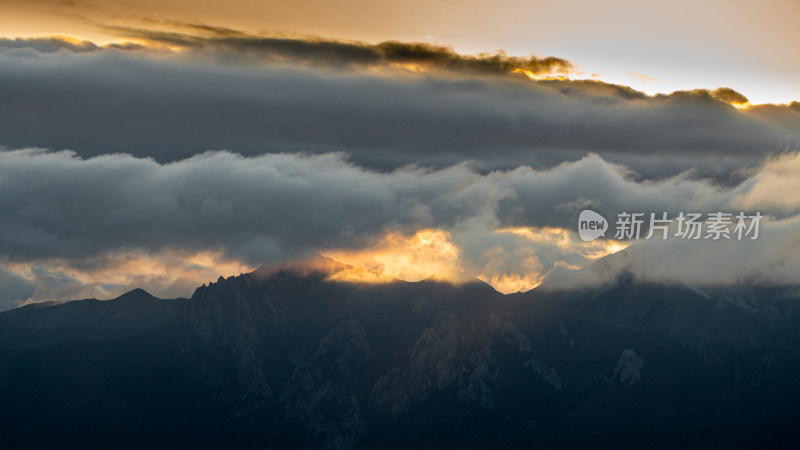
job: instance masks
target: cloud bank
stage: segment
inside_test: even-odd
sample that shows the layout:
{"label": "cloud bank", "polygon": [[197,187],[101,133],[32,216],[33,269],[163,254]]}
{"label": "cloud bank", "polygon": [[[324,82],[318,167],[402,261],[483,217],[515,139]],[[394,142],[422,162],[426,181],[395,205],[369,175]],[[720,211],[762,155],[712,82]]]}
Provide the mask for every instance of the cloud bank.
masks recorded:
{"label": "cloud bank", "polygon": [[[521,164],[542,167],[579,159],[590,152],[635,169],[642,177],[663,178],[691,169],[700,175],[729,181],[741,167],[753,167],[768,154],[800,149],[800,104],[756,106],[740,110],[731,105],[747,100],[731,89],[687,91],[652,98],[626,87],[581,80],[533,80],[513,72],[515,66],[535,73],[567,69],[569,63],[556,59],[519,59],[501,55],[463,56],[444,48],[392,42],[374,45],[296,38],[265,38],[215,30],[201,35],[128,30],[143,41],[138,44],[118,44],[101,48],[89,42],[54,38],[0,41],[0,144],[10,148],[38,147],[73,150],[85,157],[118,151],[163,162],[177,161],[207,150],[227,150],[246,155],[292,151],[319,153],[344,150],[359,164],[388,171],[414,162],[443,168],[468,160],[479,161],[486,170],[514,168]],[[151,48],[154,40],[186,50],[176,51]]]}
{"label": "cloud bank", "polygon": [[[776,183],[785,189],[800,190],[797,153],[768,160],[741,183],[731,186],[680,175],[656,181],[639,179],[629,168],[608,162],[597,155],[539,170],[524,166],[515,169],[482,173],[471,162],[440,169],[409,166],[387,172],[363,168],[339,153],[317,155],[271,154],[249,157],[227,152],[211,152],[168,163],[116,153],[86,159],[74,153],[27,149],[0,153],[0,252],[5,273],[0,280],[13,288],[15,302],[27,300],[31,289],[55,298],[73,292],[66,287],[89,287],[79,292],[111,293],[128,286],[127,282],[149,280],[156,293],[176,293],[194,281],[206,280],[215,265],[230,273],[317,253],[348,256],[355,263],[411,279],[449,270],[477,275],[508,292],[530,289],[552,272],[582,268],[599,257],[624,247],[611,241],[581,242],[574,233],[579,212],[585,208],[595,209],[612,218],[622,211],[656,212],[758,210],[768,216],[761,238],[751,243],[729,242],[731,251],[747,255],[759,264],[742,263],[737,273],[726,270],[732,258],[719,243],[681,243],[653,252],[653,257],[680,268],[683,272],[711,283],[745,279],[745,271],[755,280],[789,283],[800,268],[796,252],[786,251],[797,246],[799,202],[790,195],[781,202],[761,202],[760,195]],[[385,255],[401,255],[428,260],[425,251],[447,256],[425,274],[405,274]],[[131,277],[114,281],[107,267],[119,267]],[[135,267],[173,267],[173,272]],[[639,243],[625,251],[638,256]],[[720,255],[717,268],[707,259]],[[176,263],[181,258],[205,263]],[[661,267],[647,262],[636,267]]]}

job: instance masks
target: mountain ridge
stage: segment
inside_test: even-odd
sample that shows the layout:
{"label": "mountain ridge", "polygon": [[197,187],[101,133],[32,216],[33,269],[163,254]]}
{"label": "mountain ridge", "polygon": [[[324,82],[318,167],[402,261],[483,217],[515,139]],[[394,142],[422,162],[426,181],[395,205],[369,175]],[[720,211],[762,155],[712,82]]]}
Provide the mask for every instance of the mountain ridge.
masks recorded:
{"label": "mountain ridge", "polygon": [[49,302],[45,305],[39,304],[30,304],[8,311],[0,312],[0,348],[22,348],[35,347],[80,339],[99,340],[110,340],[138,334],[147,329],[157,326],[171,318],[179,305],[187,299],[160,299],[153,296],[143,289],[137,288],[110,300],[85,299],[62,302]]}
{"label": "mountain ridge", "polygon": [[[245,448],[413,448],[421,443],[493,447],[548,443],[561,448],[585,448],[600,432],[612,437],[609,448],[637,448],[644,441],[657,448],[660,441],[698,448],[711,435],[727,446],[750,441],[771,426],[766,417],[783,424],[800,414],[800,390],[794,382],[800,373],[800,298],[795,287],[738,287],[703,291],[673,284],[643,283],[626,276],[603,288],[567,291],[537,290],[504,296],[484,283],[453,284],[431,281],[378,284],[331,282],[324,272],[279,270],[231,276],[197,288],[191,299],[173,302],[174,312],[157,325],[114,339],[72,340],[0,351],[0,395],[12,406],[0,415],[0,446],[46,441],[44,435],[83,445],[102,442],[127,447],[178,445]],[[772,439],[773,448],[795,435],[784,425]],[[92,427],[71,420],[76,413]],[[732,433],[733,423],[746,423]],[[670,430],[694,430],[685,435]],[[722,429],[737,439],[725,439]]]}

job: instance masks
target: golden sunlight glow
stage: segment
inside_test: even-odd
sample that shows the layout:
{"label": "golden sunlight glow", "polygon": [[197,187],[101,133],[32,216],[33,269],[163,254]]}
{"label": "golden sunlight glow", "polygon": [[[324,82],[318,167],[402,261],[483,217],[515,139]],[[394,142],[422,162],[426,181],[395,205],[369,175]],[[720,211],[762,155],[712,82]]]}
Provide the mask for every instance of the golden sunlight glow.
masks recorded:
{"label": "golden sunlight glow", "polygon": [[528,291],[540,285],[546,276],[541,263],[532,250],[528,249],[523,255],[509,255],[500,248],[494,248],[485,253],[488,259],[477,278],[489,284],[497,291],[506,294]]}
{"label": "golden sunlight glow", "polygon": [[528,291],[538,286],[542,283],[543,277],[536,275],[504,274],[486,276],[482,275],[477,278],[492,286],[496,290],[504,294],[508,294]]}
{"label": "golden sunlight glow", "polygon": [[511,233],[525,238],[531,241],[541,244],[551,245],[559,249],[563,253],[577,253],[588,259],[598,259],[617,252],[626,248],[631,244],[629,242],[601,239],[589,242],[585,242],[577,238],[575,234],[570,230],[562,228],[546,227],[537,228],[533,227],[519,227],[515,228],[507,228],[495,230],[496,233]]}
{"label": "golden sunlight glow", "polygon": [[[452,241],[452,236],[446,231],[435,229],[426,229],[409,236],[399,232],[389,232],[369,248],[358,250],[343,249],[322,251],[321,255],[350,266],[345,267],[333,265],[315,268],[329,272],[328,280],[361,283],[387,283],[395,280],[418,281],[432,277],[446,282],[463,282],[472,279],[469,274],[489,284],[498,291],[506,294],[526,291],[539,286],[554,269],[577,270],[583,267],[560,260],[559,255],[569,255],[586,260],[594,260],[625,249],[630,243],[611,240],[582,241],[571,231],[565,228],[545,227],[520,227],[499,229],[494,233],[509,233],[529,241],[535,245],[522,245],[512,250],[497,245],[484,251],[479,258],[480,262],[464,260],[459,248]],[[542,248],[558,259],[547,267],[542,264],[537,254]]]}
{"label": "golden sunlight glow", "polygon": [[76,45],[81,45],[88,41],[85,40],[73,35],[63,34],[53,34],[46,37],[51,38],[57,39],[70,44]]}
{"label": "golden sunlight glow", "polygon": [[165,250],[152,254],[134,252],[117,254],[85,263],[78,267],[63,260],[55,259],[38,262],[35,268],[32,263],[1,263],[0,267],[30,281],[35,282],[39,272],[44,269],[50,274],[72,280],[60,291],[37,289],[30,301],[95,297],[103,299],[115,297],[136,286],[144,288],[156,296],[169,297],[189,295],[198,285],[217,279],[220,275],[225,277],[250,272],[255,269],[242,262],[227,258],[221,252],[207,251],[192,253]]}
{"label": "golden sunlight glow", "polygon": [[375,272],[371,270],[360,267],[352,266],[346,266],[348,267],[336,270],[332,270],[326,278],[326,280],[331,281],[350,283],[381,284],[397,281],[397,279],[389,275]]}
{"label": "golden sunlight glow", "polygon": [[509,73],[516,74],[520,74],[525,76],[532,80],[540,81],[541,80],[559,80],[564,81],[570,79],[566,75],[560,74],[538,74],[526,69],[516,68]]}
{"label": "golden sunlight glow", "polygon": [[422,65],[414,63],[400,63],[394,62],[390,64],[390,68],[391,67],[404,70],[410,72],[415,73],[419,73],[426,72],[427,68]]}
{"label": "golden sunlight glow", "polygon": [[[396,232],[387,233],[374,247],[362,250],[337,250],[321,252],[322,255],[345,264],[349,264],[352,268],[333,267],[329,280],[362,283],[387,283],[395,280],[416,281],[427,279],[456,283],[469,281],[475,279],[464,272],[459,248],[453,244],[449,233],[442,230],[426,229],[409,236]],[[509,255],[500,248],[491,248],[485,252],[486,263],[476,270],[475,278],[484,281],[501,293],[512,293],[529,290],[539,285],[543,279],[541,262],[531,253],[524,255]],[[509,260],[513,260],[513,270],[507,270]]]}
{"label": "golden sunlight glow", "polygon": [[419,231],[410,237],[398,232],[391,232],[382,237],[378,243],[371,248],[363,250],[332,250],[319,252],[323,255],[341,263],[364,269],[376,275],[364,272],[352,272],[332,274],[330,278],[344,281],[351,280],[362,282],[387,282],[396,279],[411,281],[420,281],[433,275],[444,281],[457,281],[463,279],[464,275],[459,260],[459,250],[451,241],[450,234],[442,230],[427,229]]}

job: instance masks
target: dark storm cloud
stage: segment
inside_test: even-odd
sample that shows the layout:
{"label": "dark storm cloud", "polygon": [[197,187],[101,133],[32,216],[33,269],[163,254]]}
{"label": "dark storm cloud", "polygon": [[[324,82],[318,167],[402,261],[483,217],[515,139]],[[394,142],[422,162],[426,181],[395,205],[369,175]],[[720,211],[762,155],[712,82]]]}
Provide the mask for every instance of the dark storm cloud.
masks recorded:
{"label": "dark storm cloud", "polygon": [[58,36],[49,36],[45,37],[19,38],[9,39],[11,38],[0,38],[0,48],[9,49],[17,49],[28,48],[33,49],[39,52],[48,53],[56,52],[63,49],[78,53],[91,52],[101,49],[101,47],[90,41]]}
{"label": "dark storm cloud", "polygon": [[393,41],[371,44],[314,38],[270,37],[250,35],[233,29],[202,24],[157,19],[152,22],[186,30],[192,33],[114,26],[103,27],[115,35],[189,49],[194,51],[223,53],[229,57],[244,57],[258,60],[324,65],[336,67],[358,67],[390,65],[394,63],[419,65],[423,69],[439,69],[464,74],[488,74],[508,76],[514,69],[521,69],[536,73],[565,73],[573,68],[572,63],[564,59],[553,57],[540,58],[533,56],[526,58],[508,56],[501,52],[471,56],[458,54],[452,48],[424,43],[408,43]]}
{"label": "dark storm cloud", "polygon": [[460,216],[480,216],[497,193],[482,190],[468,196],[458,190],[477,176],[463,166],[433,173],[417,170],[402,170],[385,176],[350,165],[337,154],[308,157],[278,153],[249,159],[227,153],[209,153],[166,165],[125,155],[108,155],[82,160],[67,152],[16,151],[0,153],[0,178],[2,185],[0,228],[0,253],[15,261],[49,258],[80,259],[128,249],[154,250],[168,248],[195,251],[221,247],[238,258],[255,262],[268,261],[304,253],[331,242],[340,245],[363,242],[387,227],[450,225]]}
{"label": "dark storm cloud", "polygon": [[[40,150],[0,151],[0,253],[15,262],[45,258],[79,259],[133,249],[157,250],[167,248],[189,251],[222,248],[232,257],[257,263],[315,251],[321,248],[360,247],[389,230],[413,231],[424,228],[441,228],[455,232],[477,227],[487,234],[500,227],[538,226],[572,227],[579,211],[589,205],[612,215],[624,209],[641,211],[718,210],[729,206],[732,200],[751,189],[755,178],[734,188],[723,188],[712,183],[679,176],[657,182],[632,180],[627,169],[607,162],[595,155],[545,171],[526,167],[480,175],[467,163],[440,170],[406,168],[387,173],[364,169],[347,161],[341,153],[310,156],[294,154],[274,154],[248,158],[225,152],[213,152],[166,164],[127,155],[106,155],[83,160],[70,152],[49,153]],[[798,213],[794,205],[773,205],[777,214],[790,215]],[[751,200],[758,201],[759,192],[753,190]],[[777,174],[781,181],[794,174]]]}
{"label": "dark storm cloud", "polygon": [[723,87],[711,91],[711,95],[715,98],[728,103],[742,104],[749,103],[749,99],[742,94],[730,88]]}
{"label": "dark storm cloud", "polygon": [[[282,64],[252,65],[196,57],[196,52],[177,54],[106,50],[78,54],[67,52],[43,53],[8,49],[0,53],[0,144],[9,148],[38,147],[73,150],[86,157],[115,151],[150,157],[162,162],[175,161],[209,149],[225,149],[246,155],[299,150],[310,152],[347,151],[357,163],[388,170],[414,162],[444,167],[466,160],[477,160],[489,168],[511,168],[523,164],[550,166],[594,152],[609,160],[628,164],[647,177],[667,176],[691,168],[703,174],[724,175],[746,165],[756,163],[767,153],[800,147],[800,113],[797,106],[777,106],[740,111],[706,93],[686,92],[650,98],[629,88],[587,81],[532,81],[515,77],[457,77],[440,74],[377,73],[361,70],[339,70]],[[302,46],[309,61],[316,61],[320,46],[341,44],[286,41],[280,45]],[[375,51],[357,45],[347,50],[374,58]],[[385,50],[386,54],[403,54],[398,48]]]}
{"label": "dark storm cloud", "polygon": [[742,94],[730,88],[724,87],[712,90],[704,89],[700,89],[677,91],[670,94],[657,94],[655,98],[666,99],[674,99],[681,98],[689,100],[694,99],[703,99],[707,100],[714,99],[724,103],[736,105],[741,105],[749,103],[749,100]]}

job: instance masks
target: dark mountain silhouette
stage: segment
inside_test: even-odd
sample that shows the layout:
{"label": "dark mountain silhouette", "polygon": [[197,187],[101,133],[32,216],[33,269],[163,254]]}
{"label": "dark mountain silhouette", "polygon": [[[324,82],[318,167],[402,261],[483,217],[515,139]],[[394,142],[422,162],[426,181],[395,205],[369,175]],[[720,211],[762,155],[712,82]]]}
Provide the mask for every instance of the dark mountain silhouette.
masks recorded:
{"label": "dark mountain silhouette", "polygon": [[163,323],[173,317],[178,308],[186,299],[161,300],[151,295],[143,289],[135,289],[109,301],[102,301],[95,299],[80,300],[63,303],[31,304],[12,310],[0,313],[0,348],[24,348],[35,347],[82,339],[95,340],[108,340],[134,335]]}
{"label": "dark mountain silhouette", "polygon": [[[795,425],[800,416],[800,295],[795,287],[738,286],[703,290],[680,285],[644,284],[624,277],[607,286],[590,290],[540,290],[505,296],[480,281],[455,285],[434,280],[367,285],[328,282],[324,271],[283,268],[230,277],[197,289],[190,300],[160,301],[135,292],[138,300],[86,301],[10,311],[32,324],[57,323],[64,329],[88,322],[83,315],[66,308],[85,308],[92,317],[137,317],[138,332],[41,340],[25,337],[25,326],[18,327],[20,345],[8,340],[0,354],[0,446],[9,448],[90,447],[338,448],[792,448],[800,436]],[[146,317],[142,309],[176,307],[164,321],[165,309]],[[115,313],[98,314],[97,303]]]}

